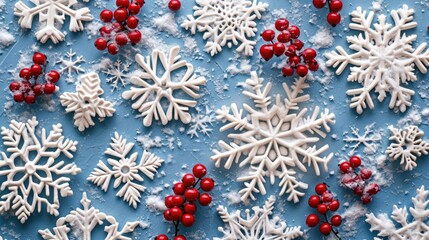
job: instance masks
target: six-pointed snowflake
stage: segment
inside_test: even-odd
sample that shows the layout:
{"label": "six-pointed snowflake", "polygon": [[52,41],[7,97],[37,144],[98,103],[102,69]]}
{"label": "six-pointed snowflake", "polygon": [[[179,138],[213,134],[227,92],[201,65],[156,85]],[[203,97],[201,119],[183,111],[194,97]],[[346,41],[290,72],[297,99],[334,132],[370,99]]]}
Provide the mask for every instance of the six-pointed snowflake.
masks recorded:
{"label": "six-pointed snowflake", "polygon": [[[409,210],[414,221],[408,222],[409,214],[408,216],[407,207],[399,208],[394,204],[391,218],[401,225],[398,229],[395,225],[389,218],[386,213],[380,214],[376,217],[373,213],[366,214],[366,220],[371,226],[370,231],[377,231],[379,232],[377,236],[386,237],[391,240],[422,240],[429,239],[429,228],[428,224],[429,212],[428,206],[429,202],[427,198],[429,194],[429,190],[428,192],[423,185],[417,190],[416,197],[411,198],[414,206],[414,208],[410,206]],[[382,240],[379,238],[375,238],[373,239]]]}
{"label": "six-pointed snowflake", "polygon": [[349,153],[349,155],[353,155],[355,152],[359,147],[359,146],[364,145],[365,147],[364,152],[367,154],[375,154],[378,148],[378,145],[382,138],[380,133],[378,130],[374,130],[374,127],[375,123],[365,126],[364,130],[365,130],[363,134],[361,135],[359,129],[355,127],[351,127],[351,135],[352,136],[348,135],[343,139],[347,143],[352,144],[351,149]]}
{"label": "six-pointed snowflake", "polygon": [[390,125],[391,136],[388,140],[393,141],[386,150],[386,154],[391,158],[395,160],[399,158],[401,159],[400,165],[406,170],[413,170],[417,166],[416,159],[423,154],[427,156],[429,149],[429,143],[422,140],[423,135],[424,137],[424,132],[416,126],[409,126],[404,129],[397,129]]}
{"label": "six-pointed snowflake", "polygon": [[63,93],[60,97],[61,104],[66,108],[66,112],[74,112],[74,125],[78,127],[79,131],[83,131],[91,126],[95,125],[95,122],[91,119],[97,115],[101,118],[111,117],[115,111],[113,107],[111,102],[107,101],[103,98],[98,97],[103,94],[103,90],[100,86],[101,82],[97,73],[89,73],[79,77],[80,84],[76,86],[76,93],[67,92]]}
{"label": "six-pointed snowflake", "polygon": [[67,76],[66,81],[70,83],[74,82],[73,71],[77,74],[81,72],[85,72],[86,71],[82,68],[81,68],[79,64],[85,62],[83,56],[76,56],[76,52],[73,52],[71,48],[70,51],[66,53],[66,54],[65,58],[62,58],[56,63],[61,65],[60,73],[64,73],[67,72]]}
{"label": "six-pointed snowflake", "polygon": [[[242,93],[252,99],[256,107],[256,109],[246,104],[243,105],[244,110],[248,112],[248,116],[243,116],[243,109],[239,109],[234,102],[230,108],[224,106],[217,111],[217,118],[227,123],[219,131],[224,131],[232,129],[236,131],[227,136],[232,140],[229,144],[221,140],[218,144],[222,151],[214,150],[214,154],[211,158],[218,168],[226,157],[224,167],[229,169],[233,163],[241,162],[239,166],[251,165],[247,175],[238,178],[238,181],[245,181],[245,188],[240,191],[242,201],[250,197],[255,200],[254,193],[266,194],[265,185],[265,177],[268,177],[273,185],[276,177],[280,179],[281,194],[288,193],[288,200],[298,202],[300,197],[304,195],[299,188],[306,189],[307,184],[296,179],[294,167],[304,172],[308,171],[304,164],[313,165],[316,175],[320,174],[319,164],[323,165],[326,171],[328,170],[328,163],[332,157],[332,153],[324,157],[319,156],[329,148],[327,144],[318,149],[313,145],[319,141],[318,135],[324,138],[330,130],[329,124],[335,123],[335,115],[327,109],[321,112],[319,107],[316,107],[311,115],[305,118],[308,108],[300,110],[298,104],[309,100],[309,95],[300,95],[308,85],[303,78],[297,79],[291,89],[285,82],[283,87],[287,97],[282,100],[279,94],[275,98],[275,103],[271,104],[270,90],[272,86],[270,82],[263,88],[263,79],[259,78],[255,72],[251,72],[251,78],[245,82],[251,89]],[[247,156],[242,159],[242,155]]]}
{"label": "six-pointed snowflake", "polygon": [[328,66],[338,67],[336,73],[339,75],[344,71],[348,64],[355,65],[349,69],[351,70],[347,80],[353,82],[357,82],[361,84],[361,88],[352,89],[347,91],[348,95],[352,96],[350,107],[355,109],[360,115],[367,106],[371,109],[375,107],[370,95],[373,90],[378,94],[378,99],[381,103],[385,98],[387,93],[391,93],[391,99],[389,105],[390,109],[397,108],[403,112],[411,105],[411,98],[416,92],[400,85],[418,80],[414,72],[416,66],[422,73],[426,73],[429,62],[429,50],[425,50],[427,44],[423,43],[414,49],[412,45],[418,36],[414,35],[408,35],[403,31],[416,28],[417,23],[413,21],[414,10],[409,9],[405,4],[401,9],[391,11],[391,15],[395,25],[386,23],[386,15],[378,15],[378,23],[374,25],[374,29],[370,28],[375,14],[372,10],[368,14],[359,7],[351,13],[353,23],[349,25],[350,29],[360,31],[363,33],[356,36],[348,36],[347,40],[350,44],[350,48],[356,52],[349,55],[340,45],[336,49],[338,52],[333,51],[326,54]]}
{"label": "six-pointed snowflake", "polygon": [[214,238],[214,240],[226,240],[249,239],[255,240],[278,239],[288,240],[297,238],[303,235],[303,233],[300,229],[300,226],[296,227],[288,227],[286,223],[277,217],[271,219],[269,218],[273,213],[275,197],[271,196],[264,204],[263,208],[256,206],[252,208],[254,212],[253,216],[250,216],[250,210],[246,208],[246,218],[243,218],[239,210],[231,214],[228,212],[226,207],[220,206],[217,209],[224,223],[228,225],[224,228],[220,227],[217,229],[225,235],[221,238]]}
{"label": "six-pointed snowflake", "polygon": [[53,233],[48,229],[38,231],[43,239],[56,240],[68,240],[69,231],[72,231],[75,236],[82,240],[90,240],[92,232],[98,225],[100,226],[105,225],[104,230],[107,234],[105,240],[129,240],[133,239],[125,235],[132,233],[136,227],[140,226],[141,222],[137,221],[133,222],[126,222],[125,226],[119,231],[119,224],[113,216],[108,215],[93,207],[90,207],[91,203],[87,196],[85,191],[80,202],[82,203],[83,209],[78,208],[72,211],[65,217],[58,219],[56,225],[53,230]]}
{"label": "six-pointed snowflake", "polygon": [[36,129],[38,122],[35,117],[24,123],[12,120],[8,128],[2,126],[1,131],[4,146],[7,146],[6,152],[1,152],[0,169],[0,176],[5,176],[8,178],[2,181],[1,187],[0,214],[12,210],[18,219],[23,223],[27,220],[32,213],[36,211],[41,212],[42,205],[46,205],[47,212],[56,216],[58,215],[60,206],[59,197],[68,197],[74,194],[69,185],[70,178],[65,175],[76,175],[82,171],[74,163],[66,164],[62,161],[56,160],[62,155],[68,158],[73,158],[72,152],[76,151],[77,142],[65,138],[62,134],[62,124],[52,125],[52,129],[48,134],[43,127],[41,134],[41,142],[36,134]]}
{"label": "six-pointed snowflake", "polygon": [[[193,107],[198,103],[194,100],[179,98],[178,93],[185,94],[192,98],[196,99],[201,96],[197,93],[201,85],[205,85],[206,80],[203,76],[198,77],[194,74],[193,65],[184,60],[180,60],[179,50],[181,49],[177,46],[171,49],[168,58],[165,53],[159,50],[154,50],[151,57],[147,56],[146,58],[139,54],[136,55],[136,62],[145,70],[131,77],[130,81],[134,86],[129,90],[124,92],[122,96],[125,99],[130,99],[134,101],[132,108],[138,110],[143,118],[143,122],[144,126],[150,126],[154,118],[161,121],[164,126],[171,120],[180,120],[187,125],[191,120],[191,115],[188,113],[189,107]],[[160,74],[158,67],[159,61],[163,68],[164,72]],[[175,73],[175,71],[179,71],[183,68],[187,68],[184,74]],[[163,100],[167,102],[166,110],[162,104]]]}
{"label": "six-pointed snowflake", "polygon": [[194,8],[194,16],[188,15],[188,19],[183,22],[181,26],[186,29],[190,29],[191,33],[195,34],[197,30],[204,33],[203,38],[208,39],[205,48],[212,56],[220,52],[226,44],[229,49],[234,45],[239,45],[237,51],[249,56],[253,55],[253,49],[257,42],[248,39],[255,36],[257,31],[257,25],[255,21],[256,18],[260,19],[262,14],[267,8],[269,4],[257,2],[257,0],[196,0],[197,5]]}
{"label": "six-pointed snowflake", "polygon": [[118,88],[118,84],[121,83],[122,86],[125,86],[129,81],[130,76],[128,72],[131,65],[131,62],[127,60],[123,64],[119,59],[111,65],[106,69],[102,72],[109,76],[106,80],[106,81],[112,85],[112,92]]}
{"label": "six-pointed snowflake", "polygon": [[36,38],[42,43],[45,43],[50,38],[54,44],[56,44],[64,40],[65,34],[59,30],[64,23],[66,15],[70,17],[69,29],[71,32],[75,32],[83,30],[83,21],[91,21],[92,19],[89,8],[86,7],[74,10],[71,6],[77,4],[77,0],[29,0],[37,6],[31,8],[21,1],[16,3],[14,9],[14,14],[19,17],[19,23],[22,28],[30,29],[32,26],[33,18],[38,15],[40,28],[35,34]]}
{"label": "six-pointed snowflake", "polygon": [[198,114],[192,114],[192,118],[190,123],[190,127],[188,129],[187,134],[191,136],[192,139],[194,136],[199,137],[198,133],[201,133],[208,136],[212,131],[211,125],[215,122],[216,118],[213,110],[206,106],[205,109],[205,114],[200,108],[196,107],[197,113]]}
{"label": "six-pointed snowflake", "polygon": [[112,168],[111,170],[104,162],[100,161],[97,166],[88,178],[88,180],[94,182],[97,186],[101,186],[104,191],[107,191],[112,177],[115,178],[113,187],[118,188],[123,182],[123,185],[117,194],[117,196],[121,197],[136,209],[139,202],[140,202],[141,194],[147,188],[138,182],[143,182],[144,180],[140,174],[145,174],[148,178],[153,179],[155,174],[164,161],[158,157],[145,151],[143,153],[139,163],[136,162],[138,155],[137,151],[128,156],[135,143],[130,143],[116,132],[115,135],[112,139],[111,147],[106,150],[105,154],[109,155],[114,158],[109,158],[108,161]]}

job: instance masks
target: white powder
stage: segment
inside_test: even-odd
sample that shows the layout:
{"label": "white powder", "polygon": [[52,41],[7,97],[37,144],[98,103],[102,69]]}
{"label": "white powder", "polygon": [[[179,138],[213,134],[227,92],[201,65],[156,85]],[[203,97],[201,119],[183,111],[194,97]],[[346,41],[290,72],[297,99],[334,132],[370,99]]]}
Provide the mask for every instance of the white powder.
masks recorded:
{"label": "white powder", "polygon": [[104,25],[99,21],[91,21],[91,22],[85,25],[85,30],[88,36],[88,39],[91,39],[93,37],[98,36],[99,32],[99,29]]}
{"label": "white powder", "polygon": [[166,14],[159,17],[154,18],[153,23],[156,28],[160,31],[164,31],[170,33],[168,34],[174,35],[178,34],[179,30],[178,31],[178,26],[174,17],[174,14],[170,12]]}
{"label": "white powder", "polygon": [[239,67],[236,63],[234,63],[229,65],[226,70],[232,75],[241,74],[248,74],[252,71],[251,70],[252,65],[250,64],[250,60],[246,59],[247,60],[243,60],[239,61],[240,63]]}
{"label": "white powder", "polygon": [[164,202],[161,198],[160,196],[153,195],[146,197],[145,203],[150,212],[157,212],[159,213],[166,210],[167,209],[165,206]]}
{"label": "white powder", "polygon": [[343,225],[342,230],[343,228],[344,232],[342,232],[342,237],[351,237],[356,235],[357,233],[358,222],[360,218],[364,216],[367,212],[367,209],[360,202],[356,202],[351,206],[343,213],[341,215],[343,219]]}
{"label": "white powder", "polygon": [[4,30],[0,30],[0,45],[6,47],[15,42],[15,40],[14,36],[7,31],[8,30],[2,29]]}
{"label": "white powder", "polygon": [[334,42],[334,39],[333,34],[330,29],[325,27],[321,27],[309,40],[313,47],[317,49],[324,48],[328,48],[332,46]]}
{"label": "white powder", "polygon": [[230,192],[228,193],[222,194],[222,198],[226,199],[228,200],[228,204],[231,205],[239,204],[241,201],[241,195],[237,192]]}

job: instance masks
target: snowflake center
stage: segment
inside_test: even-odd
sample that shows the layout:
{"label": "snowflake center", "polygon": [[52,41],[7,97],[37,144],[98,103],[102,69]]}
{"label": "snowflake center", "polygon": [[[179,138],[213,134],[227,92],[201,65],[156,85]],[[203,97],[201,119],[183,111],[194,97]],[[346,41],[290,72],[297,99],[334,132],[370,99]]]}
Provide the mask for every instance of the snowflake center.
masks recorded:
{"label": "snowflake center", "polygon": [[217,12],[222,18],[220,25],[220,29],[223,31],[227,30],[228,35],[229,35],[233,34],[234,30],[239,28],[240,23],[238,14],[236,13],[241,12],[238,5],[237,7],[232,3],[228,4],[223,5],[226,6],[223,8],[219,7]]}
{"label": "snowflake center", "polygon": [[130,173],[131,169],[130,166],[126,165],[122,166],[120,170],[122,172],[120,173],[126,174]]}
{"label": "snowflake center", "polygon": [[25,170],[28,175],[33,175],[36,171],[36,169],[37,171],[36,166],[33,161],[28,161],[25,165]]}

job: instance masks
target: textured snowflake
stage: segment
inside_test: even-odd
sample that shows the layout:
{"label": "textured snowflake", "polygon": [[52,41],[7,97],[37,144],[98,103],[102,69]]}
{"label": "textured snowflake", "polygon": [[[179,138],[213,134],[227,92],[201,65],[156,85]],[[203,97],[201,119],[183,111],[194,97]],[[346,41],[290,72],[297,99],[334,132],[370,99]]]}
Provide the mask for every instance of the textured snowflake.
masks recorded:
{"label": "textured snowflake", "polygon": [[[424,240],[429,239],[429,228],[428,224],[429,212],[428,206],[429,202],[427,198],[429,194],[429,190],[428,192],[423,185],[417,190],[416,197],[411,198],[414,206],[414,208],[410,206],[409,210],[414,221],[408,222],[409,217],[406,206],[405,208],[399,208],[394,204],[391,218],[401,225],[398,229],[385,213],[376,216],[372,213],[366,215],[366,222],[371,225],[370,231],[377,231],[379,232],[377,236],[386,237],[391,240]],[[379,238],[373,238],[377,240],[382,240]]]}
{"label": "textured snowflake", "polygon": [[33,18],[38,15],[40,29],[35,34],[36,38],[42,43],[45,43],[50,38],[54,44],[56,44],[64,40],[65,34],[59,30],[64,23],[65,16],[70,16],[69,30],[72,32],[80,31],[84,29],[83,24],[84,21],[91,21],[92,19],[89,8],[86,7],[74,10],[71,6],[77,4],[77,0],[30,0],[35,6],[31,8],[21,1],[18,1],[15,5],[14,10],[14,14],[19,17],[19,23],[22,28],[30,29],[32,26]]}
{"label": "textured snowflake", "polygon": [[47,212],[53,215],[58,216],[60,204],[58,196],[65,197],[71,196],[73,193],[69,185],[70,178],[65,175],[76,175],[82,171],[74,163],[66,164],[62,161],[57,160],[61,155],[69,158],[73,157],[72,152],[76,151],[77,142],[65,138],[62,134],[62,128],[61,124],[52,125],[52,129],[48,134],[44,128],[41,130],[41,142],[36,134],[36,129],[38,122],[35,117],[24,123],[12,120],[8,128],[2,126],[1,131],[4,146],[7,146],[6,152],[1,153],[2,160],[0,160],[0,176],[5,176],[8,178],[2,181],[1,187],[0,214],[12,210],[20,221],[23,223],[36,211],[41,212],[42,205],[46,205]]}
{"label": "textured snowflake", "polygon": [[100,86],[101,81],[100,80],[98,74],[93,72],[79,77],[79,83],[76,87],[76,93],[67,92],[63,93],[60,97],[61,104],[66,108],[66,112],[74,112],[74,125],[78,127],[79,131],[83,131],[91,126],[95,125],[95,122],[91,119],[97,115],[101,118],[111,117],[115,111],[113,107],[111,102],[107,101],[99,96],[103,94],[103,90]]}
{"label": "textured snowflake", "polygon": [[365,126],[363,135],[361,134],[359,129],[355,127],[351,127],[351,135],[347,135],[344,139],[345,142],[351,144],[350,148],[351,148],[349,155],[353,155],[358,148],[362,145],[365,147],[364,152],[367,154],[375,154],[378,148],[378,146],[382,138],[380,132],[376,130],[374,130],[374,127],[375,123]]}
{"label": "textured snowflake", "polygon": [[[171,120],[180,120],[187,125],[191,120],[191,115],[188,113],[189,107],[194,107],[197,101],[180,98],[177,94],[187,95],[191,98],[197,99],[201,96],[197,92],[201,85],[205,85],[206,81],[205,77],[198,77],[194,74],[193,65],[184,60],[180,60],[179,50],[181,49],[177,46],[170,49],[168,58],[165,53],[159,50],[154,50],[151,57],[147,56],[146,58],[139,54],[135,56],[137,63],[144,69],[139,74],[131,77],[130,82],[135,86],[122,94],[122,98],[133,100],[132,108],[138,110],[143,118],[143,122],[144,126],[150,126],[154,118],[161,121],[164,126]],[[160,73],[158,67],[158,61],[162,65],[164,72]],[[183,75],[174,71],[181,71],[183,67],[187,69]],[[164,100],[168,104],[165,110],[162,104]]]}
{"label": "textured snowflake", "polygon": [[414,72],[416,66],[422,73],[426,73],[429,62],[429,50],[425,50],[427,44],[423,43],[414,49],[412,45],[418,36],[414,35],[408,35],[403,31],[416,28],[417,23],[413,21],[414,10],[409,9],[405,4],[401,9],[391,11],[391,15],[395,25],[386,23],[386,15],[378,15],[378,23],[374,24],[374,30],[371,26],[375,13],[371,10],[367,16],[367,11],[362,11],[361,6],[351,13],[352,19],[352,23],[349,25],[350,29],[360,31],[363,33],[356,36],[348,36],[347,40],[350,44],[350,48],[356,52],[349,55],[340,45],[336,49],[338,52],[333,51],[326,54],[328,66],[338,67],[336,74],[341,74],[349,64],[353,65],[350,69],[350,74],[347,80],[351,82],[357,82],[361,84],[361,88],[352,89],[347,91],[348,95],[352,96],[350,106],[352,108],[356,108],[357,113],[361,114],[367,106],[371,109],[375,108],[370,93],[374,90],[378,95],[378,99],[381,103],[385,98],[387,93],[391,94],[389,106],[392,109],[397,107],[400,111],[404,112],[407,107],[411,105],[411,98],[416,92],[400,85],[418,80]]}
{"label": "textured snowflake", "polygon": [[158,157],[145,151],[144,151],[138,165],[136,162],[138,155],[137,151],[128,156],[135,143],[130,143],[116,132],[109,147],[104,153],[111,156],[108,160],[109,165],[113,168],[111,170],[104,162],[100,161],[97,166],[88,178],[88,180],[99,186],[101,186],[104,191],[107,191],[112,177],[115,178],[114,184],[114,188],[118,188],[123,182],[123,185],[117,194],[117,196],[121,197],[136,209],[139,202],[140,202],[141,194],[147,188],[138,182],[143,182],[144,180],[140,174],[145,174],[148,178],[153,179],[155,174],[164,161]]}
{"label": "textured snowflake", "polygon": [[58,61],[57,60],[57,64],[61,64],[61,66],[60,73],[64,73],[67,72],[67,76],[66,81],[70,83],[74,82],[75,80],[73,76],[74,71],[77,75],[81,72],[85,72],[86,71],[82,68],[81,68],[79,64],[85,62],[83,56],[76,56],[76,52],[74,52],[71,48],[70,51],[66,53],[66,56]]}
{"label": "textured snowflake", "polygon": [[194,8],[194,16],[188,15],[188,19],[180,25],[187,30],[190,29],[191,33],[195,34],[197,30],[204,33],[203,38],[208,39],[205,48],[212,56],[220,52],[226,44],[229,49],[234,45],[239,45],[237,51],[249,56],[253,55],[253,49],[257,42],[248,39],[255,37],[257,30],[257,25],[255,21],[256,18],[260,19],[262,14],[267,8],[269,4],[257,2],[257,0],[247,1],[249,0],[196,0],[197,5]]}
{"label": "textured snowflake", "polygon": [[[251,72],[251,78],[245,82],[252,89],[242,92],[247,96],[252,99],[256,107],[256,109],[246,104],[243,105],[244,110],[248,112],[248,116],[243,116],[243,109],[239,109],[234,102],[230,108],[224,106],[216,112],[218,119],[227,122],[219,131],[234,129],[228,136],[232,141],[228,144],[222,140],[218,143],[222,151],[214,150],[214,154],[211,158],[218,168],[226,157],[224,167],[229,169],[233,163],[237,163],[241,160],[240,167],[250,164],[250,169],[246,175],[238,178],[238,181],[244,181],[245,188],[240,190],[241,198],[244,202],[249,197],[255,199],[253,193],[266,194],[265,185],[265,177],[269,177],[271,184],[274,184],[276,176],[280,181],[279,185],[281,189],[280,194],[289,193],[288,200],[298,202],[300,197],[304,195],[299,189],[307,189],[307,184],[296,179],[294,167],[296,167],[303,172],[308,172],[305,163],[309,166],[313,165],[316,175],[320,174],[319,164],[323,165],[326,171],[328,170],[328,163],[332,157],[332,153],[325,157],[319,156],[329,148],[327,144],[318,149],[313,145],[319,141],[319,136],[324,138],[330,130],[329,124],[335,123],[335,115],[326,109],[321,112],[319,107],[316,107],[311,115],[305,118],[308,108],[300,110],[298,104],[309,100],[309,95],[300,95],[308,85],[303,78],[297,79],[291,89],[285,82],[283,87],[287,97],[282,100],[279,94],[275,96],[275,104],[271,104],[271,98],[269,94],[272,86],[270,82],[263,88],[263,79],[259,78],[255,72]],[[247,156],[242,160],[241,155]]]}
{"label": "textured snowflake", "polygon": [[188,129],[187,134],[191,136],[192,139],[194,136],[199,137],[198,133],[201,133],[207,136],[212,132],[212,128],[211,127],[213,123],[214,123],[216,119],[214,111],[207,106],[205,108],[205,112],[204,112],[199,108],[197,108],[197,114],[192,114],[191,123],[190,121],[190,126]]}
{"label": "textured snowflake", "polygon": [[413,170],[417,166],[416,159],[422,155],[422,154],[427,155],[429,150],[429,143],[422,140],[424,132],[416,126],[409,126],[403,130],[394,128],[393,126],[390,126],[391,136],[388,140],[393,141],[386,150],[386,154],[391,158],[395,160],[399,158],[401,159],[400,165],[406,170]]}
{"label": "textured snowflake", "polygon": [[119,59],[111,65],[106,69],[102,72],[109,76],[106,80],[107,80],[107,82],[111,84],[113,88],[112,92],[118,88],[118,84],[121,83],[122,87],[129,83],[129,79],[130,77],[128,72],[131,65],[132,64],[128,60],[123,63]]}
{"label": "textured snowflake", "polygon": [[288,227],[286,223],[277,217],[272,219],[268,218],[273,214],[275,199],[272,195],[264,204],[263,208],[256,206],[252,208],[254,212],[253,216],[250,216],[250,210],[246,208],[246,218],[242,218],[241,213],[239,210],[231,214],[228,212],[226,207],[220,206],[217,209],[223,221],[227,225],[226,229],[220,227],[217,229],[225,235],[221,238],[214,238],[214,240],[234,240],[241,239],[264,240],[279,240],[281,239],[286,240],[298,238],[304,234],[300,229],[300,226],[296,227]]}
{"label": "textured snowflake", "polygon": [[49,229],[41,230],[38,231],[43,239],[56,240],[67,240],[69,239],[68,235],[71,230],[76,238],[83,240],[90,240],[92,232],[97,226],[105,226],[104,230],[107,234],[104,240],[131,240],[132,238],[125,236],[128,234],[133,232],[136,227],[140,226],[141,222],[137,221],[133,222],[126,222],[125,226],[119,231],[119,224],[113,216],[108,215],[93,207],[90,208],[91,202],[84,191],[81,203],[84,209],[78,208],[70,212],[67,216],[58,219],[52,233]]}

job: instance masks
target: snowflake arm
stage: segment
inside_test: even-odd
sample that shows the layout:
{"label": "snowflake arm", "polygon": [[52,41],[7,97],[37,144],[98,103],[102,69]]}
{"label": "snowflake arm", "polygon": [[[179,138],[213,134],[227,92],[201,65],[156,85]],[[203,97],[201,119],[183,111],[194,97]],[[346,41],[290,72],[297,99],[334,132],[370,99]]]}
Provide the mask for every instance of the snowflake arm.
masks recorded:
{"label": "snowflake arm", "polygon": [[59,61],[56,62],[62,65],[61,66],[60,73],[66,73],[67,71],[67,76],[66,81],[70,83],[74,82],[73,73],[74,72],[78,74],[81,72],[85,72],[86,71],[82,68],[81,68],[79,64],[85,62],[83,56],[77,56],[75,60],[72,59],[76,57],[76,52],[73,52],[71,48],[70,51],[66,53],[66,57],[59,60]]}
{"label": "snowflake arm", "polygon": [[124,64],[118,59],[117,61],[110,65],[111,66],[102,72],[109,76],[106,80],[108,83],[112,84],[112,92],[117,89],[119,84],[123,86],[127,85],[130,81],[130,77],[128,73],[131,64],[132,63],[127,60]]}
{"label": "snowflake arm", "polygon": [[364,152],[367,154],[375,154],[378,148],[378,146],[381,140],[381,135],[378,131],[374,130],[374,127],[375,123],[365,126],[365,130],[363,134],[360,134],[360,133],[359,129],[355,127],[351,127],[351,135],[347,135],[344,139],[344,143],[345,142],[352,145],[350,148],[349,155],[353,155],[358,148],[362,145],[365,147]]}

